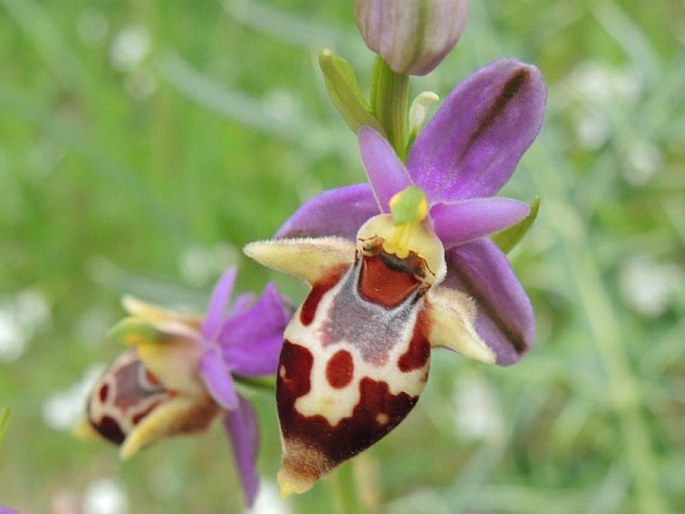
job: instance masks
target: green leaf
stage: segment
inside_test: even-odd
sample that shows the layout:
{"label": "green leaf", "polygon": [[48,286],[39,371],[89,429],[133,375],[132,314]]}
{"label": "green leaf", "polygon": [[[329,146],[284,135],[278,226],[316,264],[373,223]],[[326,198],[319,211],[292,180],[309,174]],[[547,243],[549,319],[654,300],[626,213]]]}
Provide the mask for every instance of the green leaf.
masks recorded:
{"label": "green leaf", "polygon": [[537,195],[530,205],[530,212],[528,216],[514,225],[506,229],[496,233],[492,237],[494,241],[505,253],[509,253],[521,240],[531,227],[538,214],[540,203],[540,197]]}
{"label": "green leaf", "polygon": [[4,407],[0,412],[0,448],[6,434],[9,423],[10,412],[8,407]]}
{"label": "green leaf", "polygon": [[129,346],[134,346],[142,344],[156,344],[161,343],[163,333],[155,327],[151,322],[143,321],[130,317],[121,320],[107,332],[107,337],[113,340]]}
{"label": "green leaf", "polygon": [[363,126],[371,126],[380,133],[384,134],[382,127],[376,118],[371,112],[369,105],[362,93],[352,67],[348,61],[334,54],[329,50],[324,50],[319,57],[319,64],[324,76],[325,84],[330,98],[338,111],[346,122],[355,133]]}

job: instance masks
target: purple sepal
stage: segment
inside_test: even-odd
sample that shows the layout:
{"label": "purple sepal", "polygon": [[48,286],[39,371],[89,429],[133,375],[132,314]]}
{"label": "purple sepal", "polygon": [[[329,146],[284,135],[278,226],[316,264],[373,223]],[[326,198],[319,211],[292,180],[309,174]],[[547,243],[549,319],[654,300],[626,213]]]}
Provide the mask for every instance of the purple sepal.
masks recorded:
{"label": "purple sepal", "polygon": [[541,74],[537,68],[512,59],[500,59],[484,67],[468,77],[447,96],[444,103],[413,143],[407,159],[407,167],[416,185],[422,188],[431,202],[492,196],[508,181],[523,154],[538,134],[543,120],[546,101],[546,88]]}
{"label": "purple sepal", "polygon": [[234,458],[242,485],[248,507],[252,506],[256,497],[259,486],[259,477],[256,470],[256,463],[259,447],[258,426],[256,414],[250,405],[242,398],[238,397],[239,402],[237,408],[226,413],[224,417],[224,426],[232,446]]}
{"label": "purple sepal", "polygon": [[220,352],[217,348],[211,347],[206,350],[201,358],[199,365],[199,372],[202,380],[212,398],[223,409],[229,411],[237,408],[239,400],[231,374],[230,370],[226,365]]}
{"label": "purple sepal", "polygon": [[238,268],[232,267],[224,273],[215,287],[211,295],[202,329],[203,338],[207,341],[213,340],[218,334],[220,330],[226,314],[226,310],[233,288]]}
{"label": "purple sepal", "polygon": [[284,305],[283,300],[276,290],[275,284],[269,283],[256,303],[250,309],[244,309],[238,314],[234,314],[225,322],[219,335],[217,341],[223,351],[224,360],[229,364],[232,371],[242,376],[257,376],[275,373],[278,365],[278,360],[283,340],[283,331],[291,316],[290,310]]}
{"label": "purple sepal", "polygon": [[344,187],[323,192],[300,207],[277,232],[275,238],[286,238],[338,236],[355,241],[358,228],[371,217],[379,213],[379,209],[371,188],[369,184],[364,183]]}
{"label": "purple sepal", "polygon": [[470,295],[476,302],[477,307],[476,330],[488,346],[495,352],[497,364],[508,365],[517,362],[535,342],[535,321],[533,309],[529,299],[513,270],[505,254],[489,239],[482,238],[446,251],[448,274],[442,285],[463,291]]}
{"label": "purple sepal", "polygon": [[430,214],[436,234],[447,248],[467,242],[506,228],[524,219],[530,211],[529,206],[523,202],[506,198],[487,198],[466,200],[447,203],[439,203],[431,207]]}
{"label": "purple sepal", "polygon": [[358,134],[361,157],[370,183],[379,208],[383,212],[389,212],[389,200],[396,194],[412,184],[411,178],[394,150],[383,136],[370,127],[362,127]]}

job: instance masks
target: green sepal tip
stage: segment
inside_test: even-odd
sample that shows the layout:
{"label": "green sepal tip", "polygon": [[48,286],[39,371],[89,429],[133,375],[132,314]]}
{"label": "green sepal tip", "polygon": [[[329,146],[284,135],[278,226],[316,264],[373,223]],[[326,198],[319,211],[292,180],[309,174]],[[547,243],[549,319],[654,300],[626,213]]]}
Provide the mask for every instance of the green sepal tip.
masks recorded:
{"label": "green sepal tip", "polygon": [[509,253],[522,239],[531,227],[537,217],[541,200],[537,195],[534,200],[530,203],[530,212],[527,217],[508,228],[493,234],[492,239],[503,252]]}
{"label": "green sepal tip", "polygon": [[370,106],[360,89],[354,70],[347,60],[334,54],[329,50],[324,50],[319,57],[319,64],[323,74],[326,88],[330,98],[337,110],[348,125],[356,133],[362,126],[370,126],[380,133],[384,134],[383,128],[371,111]]}
{"label": "green sepal tip", "polygon": [[162,343],[161,339],[162,333],[148,322],[141,321],[134,318],[125,318],[119,322],[107,332],[107,336],[113,340],[124,344],[128,346],[136,346],[141,344]]}

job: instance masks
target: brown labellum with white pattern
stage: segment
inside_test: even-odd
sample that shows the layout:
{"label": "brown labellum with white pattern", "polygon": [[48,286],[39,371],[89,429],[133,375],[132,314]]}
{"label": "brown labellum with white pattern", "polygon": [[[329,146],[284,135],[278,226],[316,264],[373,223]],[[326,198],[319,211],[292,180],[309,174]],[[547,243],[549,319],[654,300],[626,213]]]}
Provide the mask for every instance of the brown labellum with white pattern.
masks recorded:
{"label": "brown labellum with white pattern", "polygon": [[285,450],[281,480],[294,485],[312,483],[342,461],[362,451],[391,431],[412,410],[427,380],[430,348],[420,312],[427,286],[415,276],[421,269],[421,260],[413,253],[406,259],[395,259],[370,244],[343,275],[334,275],[316,284],[285,334],[286,339],[280,360],[277,388],[277,404]]}
{"label": "brown labellum with white pattern", "polygon": [[283,465],[278,477],[283,495],[308,490],[315,482],[337,465],[369,447],[397,426],[413,408],[427,381],[431,346],[446,346],[485,361],[494,361],[494,355],[480,340],[473,329],[475,314],[472,301],[460,292],[437,287],[446,272],[443,247],[426,222],[398,232],[389,214],[370,219],[358,232],[357,246],[338,238],[276,240],[252,243],[245,248],[246,253],[263,264],[309,281],[313,288],[286,328],[277,379],[277,400],[283,447]]}
{"label": "brown labellum with white pattern", "polygon": [[146,370],[136,353],[132,351],[121,355],[95,385],[87,404],[86,412],[91,426],[106,439],[118,445],[122,444],[127,436],[140,422],[147,415],[164,401],[170,398],[171,394],[162,387],[156,377]]}
{"label": "brown labellum with white pattern", "polygon": [[95,384],[91,393],[87,400],[86,410],[87,420],[91,427],[104,438],[118,445],[122,445],[122,457],[126,458],[141,448],[162,437],[205,430],[218,412],[218,407],[207,395],[191,398],[165,388],[154,374],[147,370],[134,350],[120,356]]}

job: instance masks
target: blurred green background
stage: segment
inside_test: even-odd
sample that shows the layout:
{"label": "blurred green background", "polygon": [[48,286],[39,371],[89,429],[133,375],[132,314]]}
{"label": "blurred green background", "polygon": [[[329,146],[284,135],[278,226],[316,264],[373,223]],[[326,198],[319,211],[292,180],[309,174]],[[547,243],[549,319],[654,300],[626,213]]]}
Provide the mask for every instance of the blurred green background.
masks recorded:
{"label": "blurred green background", "polygon": [[[125,291],[165,305],[201,311],[214,281],[228,265],[240,264],[239,290],[260,289],[271,278],[298,302],[306,292],[297,282],[266,272],[240,255],[243,243],[270,236],[299,204],[322,190],[364,180],[355,140],[328,101],[315,60],[326,46],[351,60],[366,87],[373,57],[358,35],[350,1],[279,0],[239,1],[0,0],[0,406],[11,409],[10,425],[0,450],[0,502],[28,514],[217,513],[243,511],[229,448],[218,425],[206,437],[166,440],[123,464],[111,445],[75,439],[68,430],[83,402],[83,384],[122,350],[103,335],[122,314],[118,299]],[[502,194],[528,201],[540,194],[543,204],[537,224],[511,257],[538,313],[538,346],[514,368],[489,367],[446,352],[434,352],[430,382],[415,411],[398,429],[351,465],[379,513],[636,513],[685,512],[685,104],[685,5],[682,0],[638,1],[474,0],[463,40],[435,72],[412,81],[413,93],[431,89],[442,96],[470,72],[498,57],[513,56],[540,66],[549,84],[549,108],[542,134]],[[323,480],[309,494],[280,503],[272,497],[280,451],[272,397],[254,392],[263,430],[259,467],[267,494],[255,512],[334,512],[336,477]]]}

